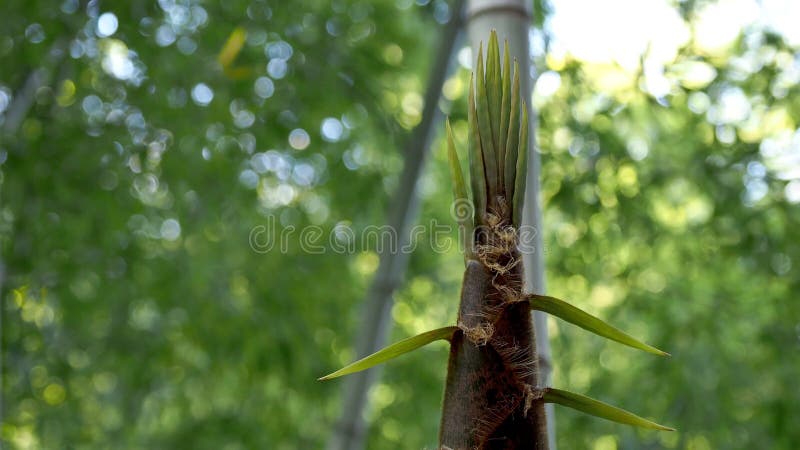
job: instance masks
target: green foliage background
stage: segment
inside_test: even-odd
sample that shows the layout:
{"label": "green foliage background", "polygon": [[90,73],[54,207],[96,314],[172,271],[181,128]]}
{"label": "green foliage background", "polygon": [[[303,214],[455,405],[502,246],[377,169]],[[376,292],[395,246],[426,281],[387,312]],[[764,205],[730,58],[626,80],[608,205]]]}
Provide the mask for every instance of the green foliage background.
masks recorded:
{"label": "green foliage background", "polygon": [[[277,228],[319,226],[326,237],[347,225],[357,232],[382,222],[402,165],[401,145],[420,118],[421,99],[439,28],[452,14],[444,1],[367,2],[354,0],[281,2],[179,0],[104,2],[6,0],[0,18],[0,256],[5,273],[2,285],[2,443],[9,448],[321,448],[339,411],[339,385],[314,380],[351,360],[360,303],[378,263],[375,248],[313,254],[303,251],[298,233],[288,235],[284,251],[256,252],[250,246],[251,229],[274,219]],[[673,354],[672,359],[650,358],[551,320],[555,385],[604,400],[678,428],[676,434],[640,431],[558,409],[557,423],[560,448],[794,449],[800,442],[800,392],[796,388],[800,342],[799,211],[788,184],[799,177],[800,53],[772,32],[754,27],[724,51],[708,55],[689,43],[666,69],[670,93],[657,98],[647,92],[647,77],[609,65],[587,64],[563,55],[538,55],[534,62],[558,88],[533,94],[539,113],[548,290]],[[369,448],[434,448],[447,355],[443,343],[393,362],[371,394]],[[455,246],[443,253],[419,244],[393,310],[393,340],[453,322],[463,264]],[[446,156],[439,141],[419,187],[424,201],[419,223],[451,223]],[[451,115],[457,138],[464,143],[467,70],[461,67],[446,84],[442,109]],[[247,30],[247,41],[227,72],[217,63],[217,54],[238,26]],[[749,100],[747,117],[723,121],[714,113],[732,92]],[[107,11],[118,17],[116,34],[99,38],[97,18]],[[200,82],[214,93],[206,107],[191,97]],[[680,2],[681,13],[689,23],[704,2]],[[28,103],[18,127],[9,126],[9,116]],[[712,78],[698,81],[687,68],[712,72]],[[25,94],[32,77],[43,81]]]}

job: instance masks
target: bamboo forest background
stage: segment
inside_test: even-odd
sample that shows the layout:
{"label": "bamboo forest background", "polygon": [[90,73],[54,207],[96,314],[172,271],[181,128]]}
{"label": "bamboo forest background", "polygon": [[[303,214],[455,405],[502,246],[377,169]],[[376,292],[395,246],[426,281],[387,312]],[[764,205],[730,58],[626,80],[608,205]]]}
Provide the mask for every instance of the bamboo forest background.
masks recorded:
{"label": "bamboo forest background", "polygon": [[[116,448],[275,449],[322,448],[340,411],[340,389],[315,379],[352,360],[361,302],[379,260],[373,243],[348,251],[308,252],[297,233],[287,235],[284,247],[262,252],[250,244],[253,229],[273,222],[278,230],[316,226],[335,242],[383,222],[403,164],[402,144],[421,119],[422,97],[440,29],[454,14],[443,0],[266,2],[173,0],[83,1],[5,0],[0,7],[0,222],[2,319],[2,440],[4,448]],[[531,55],[539,74],[532,100],[539,113],[537,138],[541,154],[547,289],[672,354],[670,359],[634,357],[623,348],[550,320],[555,384],[656,418],[679,429],[676,433],[643,432],[557,408],[558,443],[562,449],[793,449],[800,445],[798,370],[800,354],[800,207],[800,39],[760,20],[759,2],[711,1],[646,2],[682,32],[675,50],[644,42],[634,58],[616,62],[583,57],[552,38],[559,1],[537,3]],[[368,449],[434,448],[448,351],[435,345],[390,363],[370,393]],[[392,341],[454,321],[464,260],[454,244],[449,251],[418,244],[392,310]],[[422,206],[417,222],[450,224],[450,188],[441,132],[419,184]],[[461,49],[438,106],[451,117],[457,141],[465,143],[469,52]],[[572,25],[590,36],[642,28],[639,2],[616,1],[613,14],[591,15]],[[745,11],[737,20],[725,15],[728,10]],[[709,37],[707,23],[722,23]]]}

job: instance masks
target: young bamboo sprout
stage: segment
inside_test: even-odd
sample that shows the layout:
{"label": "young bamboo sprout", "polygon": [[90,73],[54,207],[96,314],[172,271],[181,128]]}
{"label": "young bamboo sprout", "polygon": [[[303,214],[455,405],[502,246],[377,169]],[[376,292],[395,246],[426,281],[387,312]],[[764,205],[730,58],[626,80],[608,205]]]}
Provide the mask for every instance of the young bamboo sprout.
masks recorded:
{"label": "young bamboo sprout", "polygon": [[[459,228],[466,237],[464,244],[466,265],[456,325],[437,329],[401,341],[320,379],[325,380],[366,369],[437,340],[445,340],[451,343],[440,430],[440,448],[461,449],[547,449],[546,422],[543,403],[555,403],[619,423],[660,430],[673,430],[623,410],[576,393],[539,386],[535,334],[530,316],[530,310],[540,310],[606,338],[660,356],[668,354],[642,342],[562,300],[547,296],[523,293],[521,257],[517,247],[524,195],[528,152],[528,116],[525,101],[521,100],[518,68],[515,60],[512,72],[506,43],[501,64],[497,34],[492,31],[487,48],[485,68],[482,47],[477,59],[476,72],[471,76],[468,104],[469,171],[473,214],[467,217],[459,216]],[[446,125],[448,156],[456,205],[469,199],[449,121]]]}

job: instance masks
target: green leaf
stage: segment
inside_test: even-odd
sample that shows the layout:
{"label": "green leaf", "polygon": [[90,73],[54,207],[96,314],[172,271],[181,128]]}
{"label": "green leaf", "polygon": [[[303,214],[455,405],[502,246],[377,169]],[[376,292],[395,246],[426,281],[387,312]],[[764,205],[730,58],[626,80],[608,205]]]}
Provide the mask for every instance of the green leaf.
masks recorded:
{"label": "green leaf", "polygon": [[217,56],[217,61],[223,69],[228,69],[231,65],[236,57],[240,52],[247,38],[247,31],[242,27],[236,27],[230,34],[223,47]]}
{"label": "green leaf", "polygon": [[477,120],[484,167],[484,174],[487,186],[488,204],[493,205],[497,193],[497,176],[496,153],[492,136],[491,122],[487,94],[487,89],[484,77],[484,72],[482,50],[482,44],[481,44],[477,61],[476,95]]}
{"label": "green leaf", "polygon": [[675,431],[675,429],[661,425],[643,418],[624,410],[586,396],[571,392],[552,388],[545,388],[545,392],[543,396],[544,401],[550,403],[556,403],[591,415],[624,424],[645,428],[667,431]]}
{"label": "green leaf", "polygon": [[485,183],[482,146],[477,121],[477,113],[475,101],[475,93],[473,87],[474,73],[470,80],[470,86],[468,100],[468,115],[469,129],[468,138],[469,146],[468,151],[470,175],[470,180],[472,191],[473,202],[475,207],[474,216],[474,221],[476,225],[482,224],[485,213],[486,215],[487,192]]}
{"label": "green leaf", "polygon": [[461,166],[455,144],[452,129],[448,118],[445,124],[447,139],[447,147],[450,170],[454,194],[454,200],[464,199],[468,199],[468,197]]}
{"label": "green leaf", "polygon": [[514,195],[516,167],[518,157],[520,109],[520,96],[519,67],[515,58],[514,65],[514,73],[513,82],[511,90],[508,126],[505,149],[505,160],[504,181],[506,198],[513,202]]}
{"label": "green leaf", "polygon": [[323,381],[358,372],[369,368],[414,350],[437,340],[445,339],[450,340],[458,327],[454,326],[449,326],[430,331],[402,340],[366,357],[352,363],[328,375],[319,378],[318,381]]}
{"label": "green leaf", "polygon": [[[506,178],[505,163],[508,131],[509,127],[509,118],[511,110],[511,81],[509,53],[507,39],[504,43],[503,65],[502,72],[502,87],[501,110],[499,134],[498,166],[499,170],[501,188],[506,186]],[[506,198],[511,199],[511,194],[508,189],[504,189]],[[512,179],[512,187],[513,185],[513,177]]]}
{"label": "green leaf", "polygon": [[502,89],[500,75],[501,70],[498,40],[496,30],[491,31],[487,49],[486,72],[486,77],[487,96],[492,134],[492,141],[494,145],[496,161],[499,161],[500,145],[501,97],[502,93]]}
{"label": "green leaf", "polygon": [[531,308],[548,313],[603,337],[623,344],[638,349],[661,356],[670,356],[669,354],[647,344],[643,343],[624,332],[606,323],[600,319],[587,313],[580,309],[562,300],[548,296],[532,294],[528,296]]}
{"label": "green leaf", "polygon": [[[468,258],[472,256],[472,251],[473,246],[471,241],[473,226],[473,218],[471,212],[474,212],[474,207],[469,200],[462,170],[456,148],[449,119],[445,122],[447,138],[447,151],[453,188],[454,198],[454,214],[457,219],[465,240],[465,256]],[[469,212],[463,209],[469,205]]]}
{"label": "green leaf", "polygon": [[522,217],[525,192],[527,168],[528,150],[528,116],[525,101],[521,101],[521,118],[518,146],[518,153],[515,178],[515,184],[513,198],[513,223],[516,227],[520,226]]}

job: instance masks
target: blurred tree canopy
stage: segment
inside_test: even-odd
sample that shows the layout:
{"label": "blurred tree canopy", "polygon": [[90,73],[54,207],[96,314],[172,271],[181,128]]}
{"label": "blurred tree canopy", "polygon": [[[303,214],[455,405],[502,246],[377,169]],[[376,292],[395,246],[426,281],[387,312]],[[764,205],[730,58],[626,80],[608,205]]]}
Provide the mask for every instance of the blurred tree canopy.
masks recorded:
{"label": "blurred tree canopy", "polygon": [[[385,209],[403,164],[400,145],[420,119],[422,97],[439,27],[454,15],[445,0],[374,2],[352,0],[280,2],[266,1],[131,0],[115,2],[5,0],[0,25],[0,276],[2,303],[2,443],[9,448],[322,448],[340,406],[337,385],[317,383],[315,378],[351,360],[360,302],[378,260],[374,246],[355,246],[355,251],[331,251],[355,244],[348,233],[384,223]],[[550,321],[556,384],[661,419],[678,433],[642,432],[557,409],[558,444],[563,448],[795,449],[799,442],[800,391],[795,388],[800,354],[799,246],[800,238],[800,45],[757,23],[737,31],[737,39],[714,48],[696,40],[697,20],[714,2],[684,1],[673,6],[690,33],[674,55],[647,49],[636,67],[584,60],[550,46],[547,3],[539,5],[532,57],[540,73],[533,95],[539,118],[548,290],[672,353],[672,359],[630,357],[627,350]],[[369,448],[432,448],[436,441],[446,359],[445,346],[435,346],[394,362],[371,392]],[[395,296],[395,339],[454,321],[463,263],[455,245],[445,252],[428,245],[430,228],[418,240],[404,288]],[[445,156],[438,142],[420,185],[424,203],[419,223],[450,224],[450,191]],[[466,142],[465,100],[470,58],[460,56],[461,68],[446,82],[440,107],[451,116],[457,137]],[[300,229],[318,229],[325,252],[309,252]],[[270,229],[284,236],[267,252],[256,230]]]}

